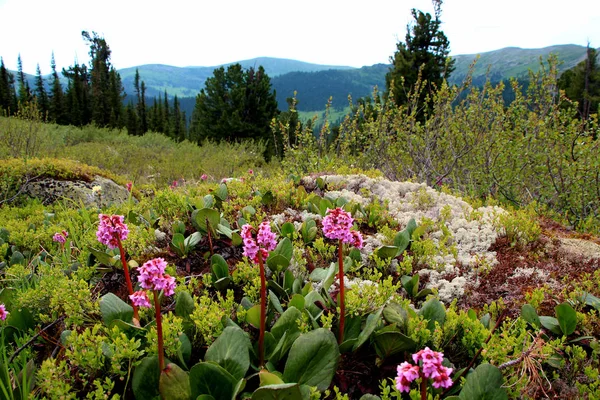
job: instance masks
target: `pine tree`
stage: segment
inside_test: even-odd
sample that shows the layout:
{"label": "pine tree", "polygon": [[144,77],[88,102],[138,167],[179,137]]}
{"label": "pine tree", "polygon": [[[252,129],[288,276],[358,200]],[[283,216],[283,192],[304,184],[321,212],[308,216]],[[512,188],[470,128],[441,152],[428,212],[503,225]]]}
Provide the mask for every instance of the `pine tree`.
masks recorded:
{"label": "pine tree", "polygon": [[54,55],[52,52],[51,64],[52,74],[52,80],[49,103],[49,110],[50,120],[51,120],[59,124],[67,124],[67,119],[64,110],[64,95],[62,87],[59,76],[56,70],[56,65]]}
{"label": "pine tree", "polygon": [[90,89],[89,85],[90,77],[87,68],[84,64],[78,65],[76,60],[74,65],[67,70],[63,69],[63,74],[69,81],[65,95],[65,104],[68,111],[68,123],[77,126],[83,126],[92,122],[92,106],[90,98]]}
{"label": "pine tree", "polygon": [[114,68],[111,68],[110,75],[110,87],[111,105],[110,103],[111,114],[109,126],[113,128],[120,128],[124,127],[125,123],[124,119],[123,110],[124,91],[120,75]]}
{"label": "pine tree", "polygon": [[171,122],[172,130],[170,135],[174,140],[179,141],[183,141],[185,138],[185,122],[182,123],[182,117],[179,105],[178,98],[176,94],[173,101],[173,111],[171,117],[172,121]]}
{"label": "pine tree", "polygon": [[170,115],[170,111],[167,92],[165,89],[164,96],[164,104],[162,120],[163,128],[164,128],[163,133],[169,136],[171,131]]}
{"label": "pine tree", "polygon": [[567,97],[578,102],[578,110],[582,120],[587,120],[595,113],[600,113],[599,107],[600,105],[600,68],[597,51],[588,45],[586,55],[586,59],[571,69],[564,72],[557,82],[559,89],[564,90]]}
{"label": "pine tree", "polygon": [[43,114],[44,119],[48,119],[49,109],[49,101],[44,82],[41,72],[39,64],[37,64],[36,73],[36,81],[35,79],[36,85],[35,94],[37,101],[39,111]]}
{"label": "pine tree", "polygon": [[422,111],[418,114],[423,117],[423,112],[429,109],[430,104],[425,101],[426,96],[432,93],[435,89],[440,87],[445,78],[454,70],[454,60],[448,58],[450,50],[449,41],[445,35],[440,29],[441,23],[440,19],[442,0],[433,0],[435,14],[433,18],[430,14],[412,8],[412,15],[415,21],[413,25],[408,25],[404,43],[399,41],[395,55],[389,59],[393,66],[386,76],[386,98],[393,92],[393,99],[397,105],[407,104],[409,91],[413,90],[420,74],[421,80],[425,85],[419,96],[419,105]]}
{"label": "pine tree", "polygon": [[139,123],[137,113],[131,101],[130,101],[126,108],[126,127],[129,135],[138,135]]}
{"label": "pine tree", "polygon": [[207,79],[205,86],[197,97],[194,111],[190,128],[190,140],[200,143],[207,139],[219,141],[223,140],[236,141],[247,139],[262,140],[267,146],[264,156],[268,159],[275,153],[275,145],[270,126],[271,119],[277,114],[277,104],[275,94],[272,90],[270,80],[263,68],[243,70],[240,64],[235,64],[228,67],[225,72],[224,66],[213,71],[213,76]]}
{"label": "pine tree", "polygon": [[[111,72],[113,69],[110,61],[111,51],[105,39],[93,31],[91,35],[86,31],[82,31],[83,38],[90,47],[89,54],[91,58],[90,80],[92,113],[92,121],[99,126],[110,126],[111,120],[111,115],[116,115],[120,111],[112,108],[116,106],[111,99],[122,96],[122,85],[120,91],[116,93],[111,93],[111,91],[120,89],[116,87],[111,87]],[[121,104],[118,108],[122,108]]]}
{"label": "pine tree", "polygon": [[17,111],[17,105],[16,94],[14,84],[14,78],[10,71],[6,68],[2,58],[0,56],[0,116],[3,112],[9,115]]}
{"label": "pine tree", "polygon": [[31,90],[23,72],[22,62],[20,54],[18,56],[18,72],[19,94],[18,99],[20,103],[24,105],[32,100]]}

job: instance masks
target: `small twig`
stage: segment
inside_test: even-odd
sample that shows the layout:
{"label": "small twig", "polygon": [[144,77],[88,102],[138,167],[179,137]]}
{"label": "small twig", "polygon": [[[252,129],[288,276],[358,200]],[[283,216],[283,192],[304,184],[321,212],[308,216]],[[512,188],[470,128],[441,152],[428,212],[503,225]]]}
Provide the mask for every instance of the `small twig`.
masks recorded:
{"label": "small twig", "polygon": [[538,340],[541,336],[541,335],[545,333],[543,329],[541,329],[534,339],[532,343],[528,349],[526,351],[522,352],[520,356],[514,360],[508,361],[498,366],[498,369],[501,370],[512,366],[520,363],[521,362],[533,352]]}
{"label": "small twig", "polygon": [[28,341],[16,350],[13,354],[8,360],[8,363],[11,363],[18,354],[37,339],[37,337],[41,335],[42,333],[63,320],[64,320],[65,316],[61,316],[61,317],[57,319],[39,331]]}

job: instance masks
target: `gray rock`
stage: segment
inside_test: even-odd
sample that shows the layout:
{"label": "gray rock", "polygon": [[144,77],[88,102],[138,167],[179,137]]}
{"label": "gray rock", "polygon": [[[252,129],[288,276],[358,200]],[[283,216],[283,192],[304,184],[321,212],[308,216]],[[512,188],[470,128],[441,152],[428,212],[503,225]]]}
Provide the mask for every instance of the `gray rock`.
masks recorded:
{"label": "gray rock", "polygon": [[[127,201],[129,197],[129,193],[127,189],[117,184],[112,180],[99,176],[95,176],[93,182],[57,180],[52,178],[46,178],[31,182],[25,185],[23,192],[31,197],[37,198],[41,200],[43,204],[48,204],[63,200],[70,200],[76,205],[103,207],[110,205],[121,204]],[[95,187],[100,187],[100,190],[94,190]]]}

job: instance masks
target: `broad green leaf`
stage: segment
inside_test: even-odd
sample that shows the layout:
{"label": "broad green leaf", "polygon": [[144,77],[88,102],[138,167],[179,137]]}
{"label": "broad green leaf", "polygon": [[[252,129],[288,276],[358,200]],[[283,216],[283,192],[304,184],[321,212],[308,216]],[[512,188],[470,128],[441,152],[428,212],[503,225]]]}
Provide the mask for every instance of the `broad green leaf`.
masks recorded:
{"label": "broad green leaf", "polygon": [[287,383],[285,384],[279,384],[264,386],[257,389],[252,395],[252,400],[310,400],[310,388],[305,385],[300,385],[297,383]]}
{"label": "broad green leaf", "polygon": [[383,316],[386,321],[391,324],[395,324],[403,330],[407,320],[408,320],[408,316],[407,312],[401,305],[397,303],[392,302],[385,306],[383,312]]}
{"label": "broad green leaf", "polygon": [[175,314],[180,317],[185,318],[189,317],[193,312],[195,308],[195,303],[192,297],[188,291],[182,291],[177,293],[175,300]]}
{"label": "broad green leaf", "polygon": [[394,258],[399,254],[398,251],[398,247],[394,246],[382,246],[375,251],[377,251],[377,255],[379,258],[386,259]]}
{"label": "broad green leaf", "polygon": [[359,400],[380,400],[382,399],[378,396],[370,394],[363,394],[365,395],[361,396]]}
{"label": "broad green leaf", "polygon": [[567,336],[571,334],[575,331],[577,323],[577,316],[575,310],[567,303],[562,303],[555,307],[556,316],[561,330],[564,335]]}
{"label": "broad green leaf", "polygon": [[113,320],[118,319],[128,322],[132,322],[133,312],[133,308],[115,295],[113,293],[109,292],[100,299],[99,305],[104,324],[108,327]]}
{"label": "broad green leaf", "polygon": [[157,356],[145,357],[135,369],[132,378],[132,389],[135,399],[154,399],[160,395],[159,389],[160,371]]}
{"label": "broad green leaf", "polygon": [[581,296],[578,297],[578,300],[583,303],[589,306],[593,307],[597,310],[600,311],[600,299],[587,292],[583,292]]}
{"label": "broad green leaf", "polygon": [[540,320],[534,308],[534,307],[529,304],[524,304],[522,307],[521,314],[522,318],[535,328],[540,328],[541,326]]}
{"label": "broad green leaf", "polygon": [[211,258],[211,269],[216,279],[220,279],[229,276],[229,267],[226,261],[222,256],[218,254],[214,254]]}
{"label": "broad green leaf", "polygon": [[281,232],[282,236],[289,238],[290,240],[293,239],[293,236],[295,232],[295,225],[290,222],[285,222],[281,227]]}
{"label": "broad green leaf", "polygon": [[267,259],[266,263],[270,270],[278,273],[287,269],[290,264],[290,261],[291,260],[280,254],[271,254]]}
{"label": "broad green leaf", "polygon": [[305,300],[303,296],[299,294],[294,294],[288,304],[288,307],[294,307],[299,310],[303,310],[305,305]]}
{"label": "broad green leaf", "polygon": [[238,232],[232,232],[231,237],[233,247],[234,246],[238,246],[242,244],[243,242],[243,240],[241,236]]}
{"label": "broad green leaf", "polygon": [[183,371],[180,367],[170,362],[161,373],[159,380],[159,391],[162,398],[172,400],[189,400],[191,395],[190,386],[190,381],[187,372]]}
{"label": "broad green leaf", "polygon": [[260,386],[262,387],[264,386],[271,385],[284,384],[284,382],[281,378],[281,377],[275,374],[271,373],[266,370],[260,370],[259,373]]}
{"label": "broad green leaf", "polygon": [[408,231],[404,230],[400,232],[394,237],[393,243],[396,248],[397,246],[397,254],[401,254],[403,251],[407,249],[410,243],[410,236]]}
{"label": "broad green leaf", "polygon": [[260,324],[260,305],[255,305],[248,310],[247,309],[246,318],[246,322],[250,323],[252,325],[256,328],[259,328]]}
{"label": "broad green leaf", "polygon": [[196,398],[203,394],[212,396],[216,400],[231,400],[235,394],[238,382],[229,372],[216,363],[210,362],[200,362],[191,368],[189,376],[191,391],[191,397]]}
{"label": "broad green leaf", "polygon": [[302,313],[294,307],[290,307],[282,314],[270,331],[274,338],[278,343],[275,350],[269,355],[269,360],[275,363],[282,359],[300,335],[300,331],[298,327],[297,320],[302,317]]}
{"label": "broad green leaf", "polygon": [[222,182],[214,193],[216,197],[223,201],[226,201],[228,194],[228,189],[226,184],[223,183]]}
{"label": "broad green leaf", "polygon": [[262,204],[266,206],[268,206],[272,205],[275,201],[275,200],[274,196],[271,190],[269,190],[263,194],[261,200]]}
{"label": "broad green leaf", "polygon": [[338,364],[340,355],[335,337],[331,331],[320,328],[302,335],[295,341],[290,350],[283,374],[285,382],[296,382],[300,384],[305,384],[309,386],[315,386],[321,391],[328,389]]}
{"label": "broad green leaf", "polygon": [[368,315],[365,326],[358,337],[357,341],[353,347],[353,351],[355,351],[366,342],[374,331],[381,320],[381,316],[383,309],[383,307],[374,313]]}
{"label": "broad green leaf", "polygon": [[281,314],[284,312],[280,302],[278,298],[273,291],[269,290],[268,293],[269,300],[275,310]]}
{"label": "broad green leaf", "polygon": [[400,352],[415,350],[417,344],[412,339],[397,331],[389,331],[387,332],[379,333],[374,335],[375,348],[379,357],[383,359]]}
{"label": "broad green leaf", "polygon": [[417,295],[418,291],[419,281],[419,276],[420,275],[416,274],[412,277],[405,275],[401,277],[401,281],[403,288],[407,291],[408,295],[413,297]]}
{"label": "broad green leaf", "polygon": [[208,349],[205,356],[205,361],[214,361],[225,369],[237,380],[242,379],[245,375],[250,365],[249,352],[251,344],[247,335],[242,329],[234,327],[227,327]]}
{"label": "broad green leaf", "polygon": [[213,285],[216,289],[220,291],[224,291],[228,286],[231,281],[231,278],[229,277],[224,277],[215,281]]}
{"label": "broad green leaf", "polygon": [[211,233],[214,234],[218,225],[220,221],[220,215],[218,211],[214,209],[210,208],[204,208],[199,210],[194,210],[191,217],[192,218],[192,222],[196,229],[202,232],[208,232],[208,228],[207,221],[210,226]]}
{"label": "broad green leaf", "polygon": [[445,319],[446,314],[445,309],[443,305],[439,300],[433,298],[424,303],[419,313],[427,320],[428,320],[428,324],[427,328],[432,332],[435,330],[435,321],[441,326],[443,326]]}
{"label": "broad green leaf", "polygon": [[194,247],[201,241],[202,237],[200,233],[201,232],[195,232],[188,236],[185,240],[185,245],[186,249],[191,249]]}
{"label": "broad green leaf", "polygon": [[186,334],[182,332],[179,336],[178,339],[181,344],[177,351],[177,353],[179,360],[186,369],[188,368],[187,365],[190,359],[192,351],[192,345],[189,338]]}
{"label": "broad green leaf", "polygon": [[182,233],[175,233],[170,243],[169,244],[170,249],[174,252],[180,257],[184,257],[186,253],[185,250],[185,239]]}
{"label": "broad green leaf", "polygon": [[411,238],[417,226],[416,222],[414,218],[411,218],[408,223],[405,229],[409,235]]}
{"label": "broad green leaf", "polygon": [[460,393],[459,398],[465,400],[507,400],[508,398],[506,391],[501,386],[504,380],[502,373],[497,367],[490,364],[480,364],[472,373],[468,375],[462,390]]}
{"label": "broad green leaf", "polygon": [[548,316],[540,316],[539,319],[542,326],[549,330],[553,333],[557,335],[562,335],[562,331],[559,322],[556,318]]}

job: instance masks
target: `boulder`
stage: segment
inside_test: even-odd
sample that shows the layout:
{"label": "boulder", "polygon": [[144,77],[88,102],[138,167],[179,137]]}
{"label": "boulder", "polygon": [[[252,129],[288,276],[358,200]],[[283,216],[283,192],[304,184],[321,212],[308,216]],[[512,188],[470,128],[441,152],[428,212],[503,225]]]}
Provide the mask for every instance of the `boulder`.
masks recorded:
{"label": "boulder", "polygon": [[47,178],[41,179],[27,183],[23,189],[23,193],[31,197],[38,198],[44,204],[48,204],[63,200],[69,201],[77,205],[101,207],[105,207],[110,205],[121,204],[127,201],[129,197],[129,192],[125,187],[121,186],[109,179],[96,175],[91,182],[81,181],[70,181]]}

